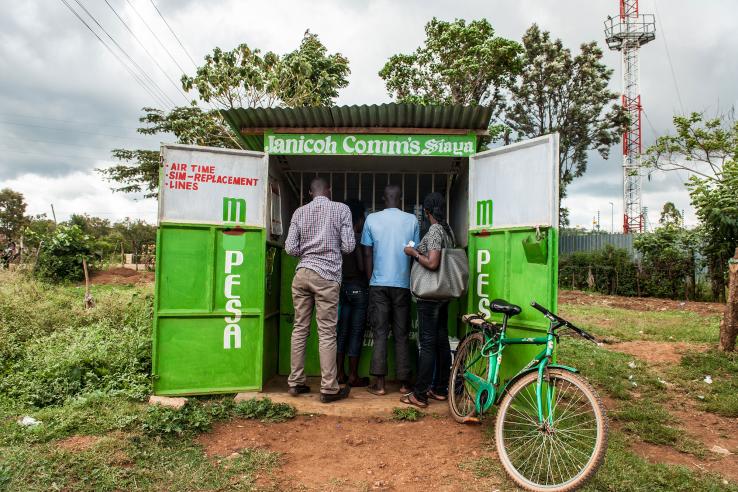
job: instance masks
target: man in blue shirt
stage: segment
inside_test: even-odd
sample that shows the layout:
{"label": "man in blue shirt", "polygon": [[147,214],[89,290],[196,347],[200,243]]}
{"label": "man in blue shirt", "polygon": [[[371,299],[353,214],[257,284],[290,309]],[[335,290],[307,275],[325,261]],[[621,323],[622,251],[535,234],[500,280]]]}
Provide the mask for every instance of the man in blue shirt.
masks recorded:
{"label": "man in blue shirt", "polygon": [[361,239],[365,256],[365,269],[370,282],[369,305],[374,341],[370,372],[375,377],[375,381],[368,389],[372,394],[385,395],[385,377],[387,373],[387,343],[390,326],[395,340],[396,377],[401,381],[401,393],[411,392],[409,381],[411,374],[409,355],[410,295],[410,274],[411,262],[403,250],[410,242],[419,243],[419,226],[416,217],[399,209],[401,201],[401,189],[395,185],[388,185],[384,191],[385,210],[368,215]]}

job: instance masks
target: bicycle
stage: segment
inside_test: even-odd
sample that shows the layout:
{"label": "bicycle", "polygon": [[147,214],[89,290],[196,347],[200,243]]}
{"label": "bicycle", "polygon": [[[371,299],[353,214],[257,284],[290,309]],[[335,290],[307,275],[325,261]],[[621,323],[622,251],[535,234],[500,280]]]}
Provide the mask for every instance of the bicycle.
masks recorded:
{"label": "bicycle", "polygon": [[[478,422],[480,417],[495,404],[499,404],[495,427],[495,438],[498,455],[506,472],[518,486],[531,491],[563,492],[577,489],[596,473],[604,458],[607,445],[608,421],[600,398],[588,382],[573,367],[552,363],[552,356],[559,339],[558,330],[566,328],[591,341],[595,341],[594,337],[533,301],[531,305],[551,321],[545,337],[511,338],[506,336],[508,320],[522,311],[520,307],[500,299],[490,302],[490,311],[504,315],[502,325],[490,323],[480,314],[463,315],[462,319],[474,329],[459,345],[454,360],[449,381],[449,408],[454,419],[460,423]],[[504,349],[512,345],[545,345],[542,351],[501,388],[499,378]]]}

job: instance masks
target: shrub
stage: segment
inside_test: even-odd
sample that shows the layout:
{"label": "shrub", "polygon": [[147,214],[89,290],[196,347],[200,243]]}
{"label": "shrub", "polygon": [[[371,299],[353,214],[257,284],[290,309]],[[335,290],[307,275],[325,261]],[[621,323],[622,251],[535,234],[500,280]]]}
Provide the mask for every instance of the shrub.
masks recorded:
{"label": "shrub", "polygon": [[295,417],[296,411],[294,407],[285,403],[273,403],[269,398],[259,399],[253,398],[253,399],[242,401],[236,404],[234,410],[236,415],[244,418],[253,419],[258,419],[264,422],[282,422]]}
{"label": "shrub", "polygon": [[395,407],[392,411],[392,416],[393,420],[414,422],[419,420],[425,416],[425,413],[421,411],[414,407]]}
{"label": "shrub", "polygon": [[93,245],[93,240],[76,225],[59,225],[54,231],[39,239],[40,247],[35,272],[39,278],[53,282],[76,281],[84,278],[82,259],[86,258],[91,269]]}
{"label": "shrub", "polygon": [[122,394],[136,398],[143,398],[150,392],[152,296],[137,290],[131,292],[109,291],[97,296],[97,307],[90,310],[82,309],[82,290],[50,286],[15,275],[3,274],[2,281],[10,279],[11,283],[0,282],[0,392],[19,403],[41,407],[60,404],[70,398],[90,393]]}
{"label": "shrub", "polygon": [[[612,245],[607,245],[602,250],[583,252],[579,252],[560,258],[559,265],[559,282],[562,287],[576,289],[589,288],[594,291],[613,295],[623,295],[628,296],[643,295],[639,286],[638,272],[636,264],[630,257],[626,250],[613,247]],[[589,272],[592,274],[593,285],[589,284]]]}
{"label": "shrub", "polygon": [[152,435],[170,436],[197,433],[208,431],[211,427],[213,419],[211,414],[204,408],[202,404],[195,400],[190,400],[180,409],[176,409],[159,405],[155,405],[148,407],[147,412],[142,424],[142,428],[145,433]]}

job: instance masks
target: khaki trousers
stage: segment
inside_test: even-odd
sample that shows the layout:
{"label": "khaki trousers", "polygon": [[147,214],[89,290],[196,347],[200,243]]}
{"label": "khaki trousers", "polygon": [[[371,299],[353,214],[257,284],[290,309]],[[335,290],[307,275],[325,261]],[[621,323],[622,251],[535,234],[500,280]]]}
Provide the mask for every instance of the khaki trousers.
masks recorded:
{"label": "khaki trousers", "polygon": [[336,351],[336,332],[340,283],[323,278],[315,272],[307,268],[299,268],[296,273],[292,285],[292,294],[294,310],[293,330],[291,340],[291,372],[288,379],[288,386],[295,386],[306,383],[306,377],[304,372],[306,343],[309,335],[312,314],[315,307],[319,345],[319,353],[321,369],[321,393],[334,394],[339,391],[337,376]]}

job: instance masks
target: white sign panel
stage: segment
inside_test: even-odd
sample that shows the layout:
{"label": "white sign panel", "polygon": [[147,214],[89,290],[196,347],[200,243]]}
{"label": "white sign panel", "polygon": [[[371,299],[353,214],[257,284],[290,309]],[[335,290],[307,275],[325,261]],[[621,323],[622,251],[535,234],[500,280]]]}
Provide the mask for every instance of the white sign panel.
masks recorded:
{"label": "white sign panel", "polygon": [[495,229],[522,226],[543,226],[558,227],[559,187],[558,134],[552,134],[480,153],[470,158],[469,212],[469,229]]}
{"label": "white sign panel", "polygon": [[266,227],[267,167],[266,157],[263,153],[206,147],[178,145],[164,145],[162,149],[162,172],[159,197],[159,222],[226,224]]}

